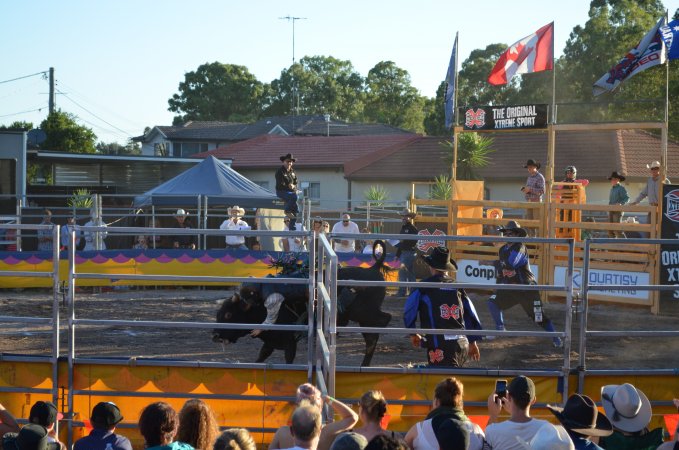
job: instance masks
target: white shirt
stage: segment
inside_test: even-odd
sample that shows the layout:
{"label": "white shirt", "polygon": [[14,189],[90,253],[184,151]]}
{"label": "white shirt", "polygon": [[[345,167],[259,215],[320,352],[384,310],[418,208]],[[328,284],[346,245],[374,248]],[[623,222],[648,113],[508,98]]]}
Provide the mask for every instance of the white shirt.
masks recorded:
{"label": "white shirt", "polygon": [[[231,218],[224,221],[220,226],[220,230],[250,230],[251,228],[247,223],[241,219],[239,219],[235,222]],[[245,241],[245,236],[228,235],[224,238],[227,245],[244,245]]]}
{"label": "white shirt", "polygon": [[[303,252],[307,251],[305,243],[303,237],[300,236],[292,238],[288,238],[289,248],[289,252]],[[295,231],[306,231],[305,227],[299,223],[295,223]]]}
{"label": "white shirt", "polygon": [[[331,232],[332,234],[339,233],[344,233],[359,234],[360,232],[358,225],[354,222],[350,220],[346,227],[342,221],[335,223]],[[342,238],[340,239],[335,239],[334,244],[334,248],[335,252],[355,252],[355,240]],[[345,241],[348,243],[345,245],[340,241]]]}
{"label": "white shirt", "polygon": [[[96,242],[96,236],[97,232],[84,231],[83,233],[86,243],[84,249],[85,251],[96,250],[95,246]],[[101,237],[101,250],[106,250],[106,245],[104,241],[108,233],[104,231],[99,233]],[[97,224],[94,220],[90,220],[83,226],[102,226],[106,227],[106,223]]]}
{"label": "white shirt", "polygon": [[267,316],[263,323],[264,324],[273,324],[276,322],[280,308],[285,298],[279,293],[273,293],[268,296],[265,301],[264,304],[267,310]]}
{"label": "white shirt", "polygon": [[525,448],[517,441],[516,436],[520,437],[528,443],[542,426],[549,422],[545,420],[531,418],[530,421],[521,423],[508,420],[498,423],[494,423],[487,426],[486,431],[486,440],[491,446],[492,450],[522,450]]}

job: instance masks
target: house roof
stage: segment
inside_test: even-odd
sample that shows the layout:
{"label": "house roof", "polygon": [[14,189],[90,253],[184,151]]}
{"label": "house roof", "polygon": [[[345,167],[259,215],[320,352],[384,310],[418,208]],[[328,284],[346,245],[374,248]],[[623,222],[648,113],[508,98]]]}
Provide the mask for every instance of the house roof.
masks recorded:
{"label": "house roof", "polygon": [[264,118],[253,123],[248,124],[218,121],[191,121],[179,126],[157,126],[145,135],[133,138],[136,141],[147,141],[156,133],[160,133],[169,140],[241,141],[268,134],[281,134],[309,136],[354,136],[377,135],[411,135],[409,131],[388,125],[378,124],[349,123],[331,118],[328,123],[323,115],[300,115],[296,116],[276,116]]}
{"label": "house roof", "polygon": [[[556,134],[555,165],[555,179],[560,180],[566,166],[573,165],[578,169],[578,177],[594,180],[607,178],[614,169],[631,178],[644,178],[648,176],[647,164],[660,158],[661,146],[660,137],[642,130],[610,130],[593,132],[575,131],[561,131]],[[442,143],[446,138],[421,137],[396,151],[373,160],[363,159],[365,163],[361,168],[356,160],[351,164],[348,176],[353,179],[385,179],[430,180],[441,174],[450,174],[450,168],[444,163]],[[485,134],[494,140],[492,147],[495,151],[490,154],[490,165],[478,170],[478,174],[485,179],[509,179],[525,177],[524,163],[531,157],[545,165],[547,158],[547,132],[514,132],[507,133]],[[668,143],[668,178],[679,178],[679,145],[673,141]]]}
{"label": "house roof", "polygon": [[387,154],[393,151],[421,138],[418,134],[398,134],[396,135],[370,136],[332,136],[328,137],[310,136],[286,136],[266,135],[194,155],[197,158],[204,158],[211,155],[221,159],[233,159],[232,166],[237,169],[273,168],[280,165],[280,156],[291,152],[297,160],[296,167],[342,167],[346,168],[351,161],[365,157],[368,162],[374,158],[373,154],[378,155]]}

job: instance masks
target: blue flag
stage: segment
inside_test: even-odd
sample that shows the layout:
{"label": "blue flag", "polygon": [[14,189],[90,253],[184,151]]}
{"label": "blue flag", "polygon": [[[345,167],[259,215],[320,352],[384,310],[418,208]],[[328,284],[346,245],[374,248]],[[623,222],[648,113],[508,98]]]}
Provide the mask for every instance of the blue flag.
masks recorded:
{"label": "blue flag", "polygon": [[667,57],[670,59],[675,59],[679,58],[679,20],[674,20],[664,26],[660,26],[659,32],[664,42],[667,49]]}
{"label": "blue flag", "polygon": [[457,51],[458,37],[457,33],[452,51],[446,79],[445,106],[444,104],[445,112],[445,126],[448,130],[452,127],[455,117],[455,84],[457,73]]}

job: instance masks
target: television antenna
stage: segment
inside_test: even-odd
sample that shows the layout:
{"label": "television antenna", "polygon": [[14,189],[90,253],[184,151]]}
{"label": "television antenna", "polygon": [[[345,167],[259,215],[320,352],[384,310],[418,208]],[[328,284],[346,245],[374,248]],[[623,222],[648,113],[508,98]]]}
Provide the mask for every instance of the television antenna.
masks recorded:
{"label": "television antenna", "polygon": [[288,22],[292,22],[292,65],[291,69],[292,85],[292,92],[291,99],[292,105],[291,109],[292,113],[292,134],[294,137],[295,131],[295,118],[298,106],[298,88],[297,83],[295,79],[294,72],[294,66],[296,61],[295,54],[295,25],[296,21],[301,20],[307,20],[307,17],[297,17],[288,15],[284,17],[279,17],[280,20],[287,20]]}

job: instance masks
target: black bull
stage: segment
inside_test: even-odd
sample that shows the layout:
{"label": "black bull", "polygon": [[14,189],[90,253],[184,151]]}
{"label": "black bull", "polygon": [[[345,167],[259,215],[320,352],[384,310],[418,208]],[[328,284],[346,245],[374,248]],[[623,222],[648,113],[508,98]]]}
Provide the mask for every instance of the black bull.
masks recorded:
{"label": "black bull", "polygon": [[[356,322],[362,327],[386,327],[391,319],[391,315],[381,310],[386,292],[385,286],[356,287],[346,286],[339,291],[337,326],[345,326],[351,321]],[[245,301],[244,298],[253,298],[252,287],[241,287],[241,292],[223,302],[216,317],[218,323],[258,324],[263,322],[267,314],[261,296],[255,301]],[[284,350],[285,360],[288,364],[293,363],[296,353],[298,332],[270,330],[261,332],[258,336],[264,343],[255,362],[263,362],[276,350]],[[307,316],[308,294],[308,286],[303,286],[306,295],[287,295],[279,311],[278,317],[275,323],[280,325],[302,323]],[[371,268],[349,267],[338,269],[338,280],[385,281],[384,273],[385,269],[384,262],[386,254],[382,251]],[[213,340],[217,342],[228,342],[235,343],[239,338],[249,334],[249,330],[214,329]],[[362,333],[366,346],[362,366],[369,366],[375,351],[379,337],[379,333]],[[379,242],[375,242],[374,251],[378,246]]]}

